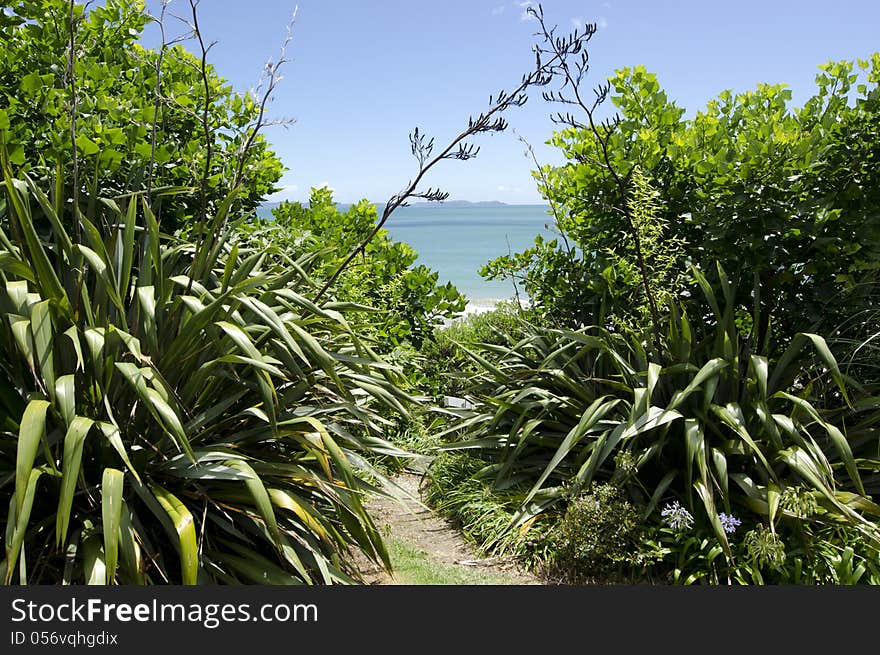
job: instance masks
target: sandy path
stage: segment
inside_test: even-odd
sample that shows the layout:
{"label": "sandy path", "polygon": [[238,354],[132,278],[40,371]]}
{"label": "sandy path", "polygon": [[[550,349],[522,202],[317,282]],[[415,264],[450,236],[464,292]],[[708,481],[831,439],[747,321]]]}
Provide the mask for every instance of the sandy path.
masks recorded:
{"label": "sandy path", "polygon": [[[474,549],[447,520],[434,514],[430,509],[414,501],[408,501],[404,504],[385,498],[377,498],[370,501],[367,506],[383,535],[388,539],[399,540],[424,553],[430,561],[455,567],[470,568],[479,567],[482,571],[503,577],[508,584],[525,585],[542,583],[537,577],[519,569],[510,560],[481,559]],[[393,578],[371,562],[361,568],[368,584],[400,584]],[[421,476],[413,473],[404,473],[394,478],[394,482],[414,497],[421,497],[420,487]]]}

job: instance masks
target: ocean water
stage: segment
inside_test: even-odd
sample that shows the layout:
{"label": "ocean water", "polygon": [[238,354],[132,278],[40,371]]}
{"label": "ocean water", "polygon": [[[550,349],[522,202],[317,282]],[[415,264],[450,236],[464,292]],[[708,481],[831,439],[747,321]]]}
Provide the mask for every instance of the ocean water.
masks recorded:
{"label": "ocean water", "polygon": [[[512,298],[516,295],[510,280],[488,281],[479,276],[478,270],[491,259],[510,252],[518,252],[530,246],[538,234],[552,239],[552,219],[545,205],[510,205],[489,203],[459,204],[444,204],[424,203],[401,208],[395,211],[385,226],[394,240],[406,242],[418,252],[418,262],[438,272],[440,284],[450,281],[469,299],[470,309],[481,309],[489,307],[499,300]],[[266,206],[260,209],[260,215],[268,215],[270,207]]]}
{"label": "ocean water", "polygon": [[478,204],[462,206],[429,204],[399,208],[385,225],[394,240],[406,242],[419,253],[418,263],[424,264],[438,272],[440,283],[450,281],[476,306],[515,296],[510,280],[488,281],[479,276],[478,270],[491,259],[512,252],[519,252],[531,245],[536,235],[541,234],[546,238],[552,238],[552,218],[544,205],[512,205]]}

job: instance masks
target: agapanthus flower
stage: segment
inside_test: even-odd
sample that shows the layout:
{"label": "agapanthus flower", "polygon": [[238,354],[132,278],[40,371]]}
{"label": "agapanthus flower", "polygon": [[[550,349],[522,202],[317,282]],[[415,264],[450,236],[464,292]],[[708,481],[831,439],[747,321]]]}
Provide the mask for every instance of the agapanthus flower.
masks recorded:
{"label": "agapanthus flower", "polygon": [[722,527],[726,533],[730,534],[735,532],[737,528],[741,525],[741,521],[735,517],[731,515],[724,513],[720,513],[719,517]]}
{"label": "agapanthus flower", "polygon": [[676,531],[683,531],[691,528],[693,524],[693,517],[688,510],[681,505],[679,501],[675,500],[667,504],[661,511],[661,516],[665,523],[672,529]]}

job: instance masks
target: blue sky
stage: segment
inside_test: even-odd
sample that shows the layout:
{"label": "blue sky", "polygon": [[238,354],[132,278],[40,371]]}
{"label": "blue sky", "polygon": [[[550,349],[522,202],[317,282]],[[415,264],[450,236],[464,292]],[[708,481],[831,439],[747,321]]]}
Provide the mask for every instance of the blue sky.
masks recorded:
{"label": "blue sky", "polygon": [[[288,169],[281,183],[285,188],[276,198],[307,199],[310,187],[328,184],[342,203],[365,197],[380,202],[403,187],[416,171],[407,136],[415,125],[445,143],[462,129],[469,116],[485,108],[489,94],[514,86],[533,63],[534,24],[523,19],[524,2],[493,0],[291,0],[203,0],[199,9],[202,32],[217,43],[210,54],[218,72],[243,92],[253,87],[267,58],[275,57],[294,7],[299,7],[283,79],[270,108],[272,117],[296,119],[288,128],[270,127],[266,134]],[[861,58],[880,49],[880,3],[875,0],[742,0],[738,2],[617,0],[599,1],[546,0],[543,4],[547,20],[565,30],[587,21],[600,26],[589,47],[596,84],[617,68],[642,64],[657,74],[666,92],[691,114],[724,89],[747,90],[761,82],[788,83],[798,104],[811,94],[817,65],[828,60]],[[512,203],[541,202],[530,173],[532,166],[514,132],[479,136],[480,156],[468,162],[446,161],[433,169],[426,183],[449,191],[451,199],[496,200]],[[545,144],[554,127],[549,118],[552,109],[535,92],[525,107],[511,110],[507,116],[511,126],[534,146],[542,163],[561,163],[558,153]],[[171,10],[185,14],[186,0],[173,0]],[[159,1],[147,0],[152,9]]]}

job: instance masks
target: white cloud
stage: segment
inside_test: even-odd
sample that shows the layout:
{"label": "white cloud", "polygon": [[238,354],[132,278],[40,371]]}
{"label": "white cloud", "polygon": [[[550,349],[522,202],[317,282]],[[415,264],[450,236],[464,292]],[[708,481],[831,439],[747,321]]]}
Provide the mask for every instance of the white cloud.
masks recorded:
{"label": "white cloud", "polygon": [[292,200],[299,188],[297,184],[284,185],[280,190],[270,196],[266,199],[271,202],[281,202],[285,200]]}
{"label": "white cloud", "polygon": [[534,16],[531,15],[528,11],[529,8],[535,8],[537,7],[536,3],[531,0],[525,0],[527,1],[517,2],[518,5],[521,9],[520,20],[523,21],[534,20]]}
{"label": "white cloud", "polygon": [[500,185],[496,185],[496,192],[502,193],[515,194],[522,194],[523,192],[522,187],[516,186]]}
{"label": "white cloud", "polygon": [[501,15],[504,11],[505,10],[505,6],[504,5],[500,5],[495,7],[491,10],[491,15],[493,16],[497,16]]}
{"label": "white cloud", "polygon": [[328,181],[324,181],[315,185],[315,188],[325,188],[332,192],[334,192],[335,191]]}

